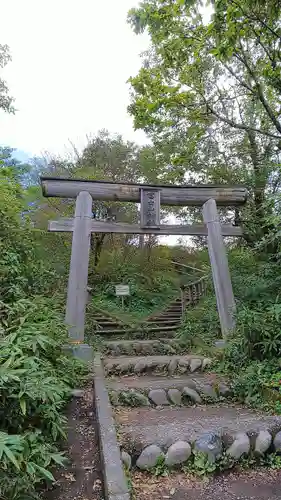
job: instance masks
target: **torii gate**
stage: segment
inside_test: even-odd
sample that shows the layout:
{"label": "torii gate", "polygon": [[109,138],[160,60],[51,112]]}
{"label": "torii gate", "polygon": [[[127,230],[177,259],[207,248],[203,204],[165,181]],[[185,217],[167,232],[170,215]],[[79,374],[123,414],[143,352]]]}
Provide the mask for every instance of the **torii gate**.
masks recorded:
{"label": "torii gate", "polygon": [[[47,177],[41,177],[42,192],[45,197],[77,198],[74,219],[64,219],[49,222],[48,231],[73,231],[71,258],[67,297],[65,321],[69,328],[69,341],[75,355],[87,361],[92,359],[92,348],[84,343],[85,314],[87,299],[88,270],[90,250],[90,236],[92,232],[107,233],[170,235],[204,235],[208,237],[208,248],[223,339],[234,327],[234,319],[235,303],[225,247],[223,241],[223,236],[243,236],[241,227],[220,224],[217,206],[239,206],[245,203],[247,198],[247,190],[243,187],[239,187],[204,185],[187,185],[181,186],[136,184],[132,183],[97,181]],[[98,221],[94,220],[92,216],[92,206],[93,200],[99,200],[141,203],[141,221],[139,225]],[[204,225],[160,225],[160,202],[164,205],[189,206],[203,206],[203,215]]]}

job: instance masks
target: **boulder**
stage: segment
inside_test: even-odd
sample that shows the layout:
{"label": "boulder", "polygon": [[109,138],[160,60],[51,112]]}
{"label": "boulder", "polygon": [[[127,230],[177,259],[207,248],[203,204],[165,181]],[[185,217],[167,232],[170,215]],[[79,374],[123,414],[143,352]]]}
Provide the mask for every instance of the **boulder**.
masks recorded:
{"label": "boulder", "polygon": [[236,460],[240,459],[242,455],[247,454],[249,453],[250,449],[250,440],[247,434],[245,433],[241,433],[237,434],[232,444],[226,451],[227,454]]}
{"label": "boulder", "polygon": [[226,385],[222,383],[220,383],[218,387],[219,394],[224,397],[226,397],[231,396],[232,392],[231,388]]}
{"label": "boulder", "polygon": [[200,396],[195,390],[188,387],[184,387],[182,394],[183,396],[187,396],[192,401],[196,403],[201,403],[202,401],[201,397]]}
{"label": "boulder", "polygon": [[207,367],[211,365],[212,360],[209,358],[204,358],[202,362],[202,370],[203,370]]}
{"label": "boulder", "polygon": [[198,358],[192,358],[190,362],[190,370],[192,373],[200,368],[202,364],[202,360]]}
{"label": "boulder", "polygon": [[190,388],[190,389],[197,390],[197,386],[195,382],[193,381],[195,380],[189,379],[188,381],[187,379],[186,386]]}
{"label": "boulder", "polygon": [[179,464],[183,463],[187,461],[191,454],[191,447],[189,443],[184,441],[177,441],[177,442],[170,446],[170,447],[167,452],[165,459],[165,464],[170,467]]}
{"label": "boulder", "polygon": [[158,406],[169,405],[169,402],[167,398],[166,393],[164,389],[153,389],[149,392],[148,396],[151,401],[156,405]]}
{"label": "boulder", "polygon": [[158,461],[160,458],[164,458],[164,454],[161,449],[161,448],[156,445],[150,445],[143,450],[141,454],[137,460],[136,465],[139,469],[144,470],[148,470],[156,466]]}
{"label": "boulder", "polygon": [[178,389],[174,389],[172,388],[168,390],[168,396],[173,405],[181,405],[182,403],[182,398],[181,393]]}
{"label": "boulder", "polygon": [[169,364],[168,367],[168,372],[171,376],[172,375],[176,372],[178,365],[178,360],[176,359],[172,359]]}
{"label": "boulder", "polygon": [[122,451],[121,456],[122,461],[125,466],[128,470],[130,470],[132,465],[132,460],[131,455],[124,451]]}
{"label": "boulder", "polygon": [[118,365],[117,366],[115,369],[116,373],[120,373],[120,374],[129,372],[131,367],[131,364],[132,363],[123,361],[123,362]]}
{"label": "boulder", "polygon": [[222,441],[220,436],[212,432],[207,432],[198,438],[195,442],[194,446],[194,450],[198,452],[205,453],[208,457],[209,462],[213,463],[221,456],[222,452]]}
{"label": "boulder", "polygon": [[136,373],[141,373],[145,371],[147,367],[147,364],[145,360],[141,360],[139,361],[135,364],[133,372],[134,371]]}
{"label": "boulder", "polygon": [[276,435],[273,442],[275,451],[277,452],[281,452],[281,431],[279,431]]}
{"label": "boulder", "polygon": [[262,432],[261,430],[256,438],[254,453],[255,451],[255,454],[262,455],[267,451],[270,446],[272,441],[272,437],[268,430],[262,430]]}
{"label": "boulder", "polygon": [[218,396],[215,390],[211,385],[207,384],[202,384],[202,386],[200,388],[200,392],[205,396],[208,398],[213,399],[211,400],[216,400]]}

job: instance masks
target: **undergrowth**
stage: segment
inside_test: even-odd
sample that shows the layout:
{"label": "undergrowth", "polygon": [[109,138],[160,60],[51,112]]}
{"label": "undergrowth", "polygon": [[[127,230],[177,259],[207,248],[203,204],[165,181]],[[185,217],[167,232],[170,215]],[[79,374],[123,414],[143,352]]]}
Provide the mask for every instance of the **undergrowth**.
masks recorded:
{"label": "undergrowth", "polygon": [[215,461],[210,461],[207,454],[202,452],[197,452],[193,450],[192,454],[186,462],[178,467],[171,469],[165,463],[165,457],[160,457],[156,465],[149,471],[156,476],[167,476],[177,470],[180,470],[185,473],[201,477],[217,474],[236,468],[242,470],[260,466],[261,467],[265,467],[273,469],[281,469],[281,457],[276,453],[267,454],[263,456],[245,455],[238,460],[236,460],[231,457],[225,452]]}
{"label": "undergrowth", "polygon": [[[172,262],[177,259],[175,250],[162,246],[141,249],[133,246],[129,246],[112,248],[103,252],[95,273],[90,273],[89,282],[93,289],[93,304],[113,314],[126,323],[137,323],[155,311],[161,310],[170,301],[179,295],[179,288],[181,284],[191,281],[188,271],[181,274]],[[130,295],[124,298],[124,310],[122,306],[121,297],[116,297],[114,286],[118,284],[125,284],[130,286]],[[185,257],[188,258],[188,252]]]}
{"label": "undergrowth", "polygon": [[[232,469],[239,471],[247,470],[256,467],[261,467],[276,470],[281,470],[281,459],[280,455],[273,453],[267,454],[263,456],[256,456],[252,455],[246,456],[242,456],[238,461],[231,458],[224,452],[221,457],[214,462],[210,462],[207,455],[203,453],[193,451],[188,460],[183,464],[170,469],[165,463],[165,457],[159,457],[156,465],[147,472],[159,478],[169,476],[175,474],[180,471],[188,476],[196,476],[203,479],[204,478],[224,473]],[[136,492],[134,488],[134,470],[130,470],[126,467],[124,467],[128,487],[132,500],[137,500]],[[170,491],[171,496],[175,493],[174,489]]]}
{"label": "undergrowth", "polygon": [[235,331],[228,338],[226,347],[222,352],[215,348],[215,340],[221,338],[219,320],[214,292],[210,294],[195,307],[187,312],[185,322],[180,333],[182,338],[187,344],[190,349],[201,349],[210,355],[214,361],[213,370],[223,373],[232,380],[235,398],[250,405],[279,413],[281,409],[281,367],[280,363],[281,341],[281,301],[280,296],[281,276],[279,263],[275,261],[269,261],[257,256],[254,251],[242,249],[229,252],[229,260],[235,298],[237,306]]}
{"label": "undergrowth", "polygon": [[64,408],[70,397],[72,387],[76,387],[86,375],[85,367],[78,361],[67,356],[62,350],[67,338],[67,334],[62,314],[64,297],[60,295],[60,281],[52,266],[51,259],[42,260],[43,250],[39,245],[37,237],[38,231],[33,228],[28,216],[26,192],[20,183],[17,169],[3,166],[0,159],[0,348],[0,500],[27,500],[39,498],[39,491],[55,480],[51,472],[55,466],[64,464],[66,458],[60,451],[60,443],[66,436]]}
{"label": "undergrowth", "polygon": [[4,500],[25,500],[39,498],[37,491],[38,486],[53,481],[52,468],[56,465],[63,465],[66,459],[59,451],[58,443],[65,438],[65,427],[66,419],[63,413],[64,407],[70,396],[72,387],[77,386],[86,374],[84,365],[63,353],[62,347],[66,340],[66,333],[61,314],[57,311],[53,300],[35,296],[33,300],[23,299],[16,302],[12,306],[1,303],[2,335],[0,342],[1,361],[0,366],[0,419],[1,423],[0,442],[0,498]]}

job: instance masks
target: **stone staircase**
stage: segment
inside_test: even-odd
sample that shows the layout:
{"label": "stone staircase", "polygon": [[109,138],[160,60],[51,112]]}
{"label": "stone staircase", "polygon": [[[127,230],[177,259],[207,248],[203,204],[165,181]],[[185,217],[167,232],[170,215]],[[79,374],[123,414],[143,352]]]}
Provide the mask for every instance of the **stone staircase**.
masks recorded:
{"label": "stone staircase", "polygon": [[281,451],[281,417],[272,416],[255,411],[233,401],[231,385],[219,376],[210,372],[211,358],[186,352],[185,347],[175,335],[180,325],[183,310],[197,302],[205,291],[204,283],[202,279],[183,290],[181,299],[177,298],[164,310],[152,315],[145,322],[147,338],[139,338],[145,330],[139,332],[129,331],[125,328],[112,331],[106,320],[103,332],[105,348],[103,362],[107,388],[114,411],[123,461],[127,468],[134,468],[148,470],[160,464],[166,467],[179,467],[195,460],[196,456],[202,452],[212,465],[223,458],[227,463],[234,464],[245,456],[261,457],[265,452]]}
{"label": "stone staircase", "polygon": [[114,318],[108,313],[95,308],[95,312],[93,316],[95,327],[95,333],[101,336],[103,343],[105,353],[110,356],[131,355],[149,356],[150,355],[172,355],[184,353],[185,349],[184,344],[175,336],[181,326],[183,314],[188,307],[193,307],[200,299],[206,290],[205,278],[201,278],[195,282],[181,288],[181,296],[176,298],[167,305],[164,309],[153,314],[134,327],[130,326],[118,319]]}
{"label": "stone staircase", "polygon": [[181,355],[151,355],[144,356],[105,356],[104,361],[107,388],[112,406],[115,408],[115,417],[123,461],[128,468],[151,469],[161,462],[167,467],[177,467],[193,460],[197,453],[203,453],[212,465],[223,457],[232,465],[248,454],[258,458],[268,451],[281,451],[281,417],[272,416],[255,411],[233,401],[231,386],[226,380],[208,371],[212,360],[203,356],[189,354]]}
{"label": "stone staircase", "polygon": [[[159,311],[154,313],[143,321],[133,326],[129,325],[120,319],[115,317],[110,313],[95,306],[92,315],[93,326],[92,331],[102,337],[109,353],[111,349],[115,349],[117,339],[124,354],[129,350],[130,342],[132,342],[132,350],[129,352],[134,352],[135,339],[149,339],[151,340],[137,344],[144,347],[140,351],[146,354],[146,348],[149,354],[154,339],[159,338],[158,345],[164,337],[165,344],[170,344],[181,325],[183,316],[186,308],[191,307],[196,304],[205,293],[206,289],[206,276],[193,282],[182,286],[180,290],[180,295]],[[188,266],[179,263],[173,262],[179,274],[185,273]]]}

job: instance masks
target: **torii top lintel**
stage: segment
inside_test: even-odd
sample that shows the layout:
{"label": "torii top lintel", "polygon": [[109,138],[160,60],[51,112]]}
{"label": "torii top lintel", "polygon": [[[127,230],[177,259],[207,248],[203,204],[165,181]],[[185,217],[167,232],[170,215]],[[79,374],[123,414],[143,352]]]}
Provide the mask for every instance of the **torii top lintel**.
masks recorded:
{"label": "torii top lintel", "polygon": [[247,189],[242,186],[213,185],[209,184],[205,185],[155,185],[93,180],[47,177],[43,176],[41,180],[42,191],[44,196],[49,197],[76,198],[81,191],[86,191],[90,193],[94,200],[98,200],[128,202],[140,202],[141,195],[140,189],[156,189],[161,191],[161,205],[189,206],[200,206],[210,199],[214,199],[219,206],[236,206],[243,205],[247,199]]}

